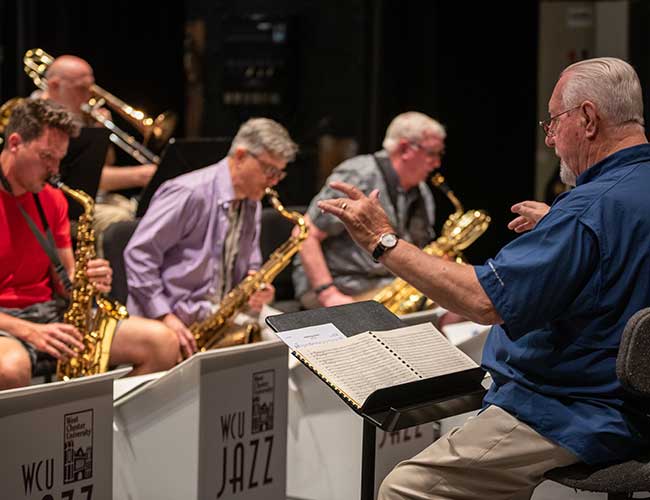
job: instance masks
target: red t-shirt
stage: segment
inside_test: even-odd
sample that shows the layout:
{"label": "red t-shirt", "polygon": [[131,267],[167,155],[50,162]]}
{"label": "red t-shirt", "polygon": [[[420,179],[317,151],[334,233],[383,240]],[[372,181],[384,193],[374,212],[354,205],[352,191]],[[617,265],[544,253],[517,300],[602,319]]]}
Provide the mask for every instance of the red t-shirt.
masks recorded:
{"label": "red t-shirt", "polygon": [[[32,194],[28,192],[16,198],[0,189],[0,307],[15,308],[23,308],[33,304],[51,300],[50,271],[51,261],[30,229],[18,206],[20,203],[38,227],[43,231],[43,225]],[[56,244],[57,248],[71,248],[70,225],[68,218],[68,203],[62,192],[47,185],[38,195]]]}

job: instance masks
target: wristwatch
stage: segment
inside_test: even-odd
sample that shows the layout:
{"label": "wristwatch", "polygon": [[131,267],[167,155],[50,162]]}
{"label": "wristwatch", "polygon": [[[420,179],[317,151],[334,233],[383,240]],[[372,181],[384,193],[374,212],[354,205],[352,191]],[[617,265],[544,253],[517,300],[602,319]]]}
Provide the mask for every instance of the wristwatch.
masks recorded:
{"label": "wristwatch", "polygon": [[394,233],[385,233],[380,236],[379,241],[377,245],[374,249],[372,253],[372,257],[375,262],[378,262],[379,258],[388,250],[394,248],[397,244],[399,237]]}

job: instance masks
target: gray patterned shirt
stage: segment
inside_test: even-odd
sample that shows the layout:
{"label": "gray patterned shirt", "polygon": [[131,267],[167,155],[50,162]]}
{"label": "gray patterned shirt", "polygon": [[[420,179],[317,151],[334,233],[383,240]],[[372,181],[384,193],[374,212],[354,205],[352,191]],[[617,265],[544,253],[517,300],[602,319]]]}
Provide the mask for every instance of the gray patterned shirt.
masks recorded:
{"label": "gray patterned shirt", "polygon": [[[382,264],[374,262],[370,256],[355,244],[338,218],[321,212],[317,205],[320,200],[340,197],[341,193],[330,188],[329,184],[334,181],[342,181],[356,186],[367,195],[374,189],[379,189],[380,195],[379,199],[389,218],[391,224],[400,237],[421,247],[434,238],[433,226],[435,214],[435,205],[431,191],[425,183],[421,183],[416,187],[405,193],[399,186],[397,174],[392,169],[386,180],[373,155],[361,155],[345,161],[334,170],[321,190],[311,202],[307,213],[315,225],[329,236],[322,242],[324,256],[336,287],[344,294],[355,295],[383,286],[391,282],[395,278]],[[294,259],[293,279],[296,297],[300,297],[311,288],[298,254]],[[387,181],[392,184],[397,196],[397,203],[393,206],[387,185]],[[420,200],[424,210],[409,217],[414,204]],[[382,150],[376,154],[387,159],[387,153]]]}

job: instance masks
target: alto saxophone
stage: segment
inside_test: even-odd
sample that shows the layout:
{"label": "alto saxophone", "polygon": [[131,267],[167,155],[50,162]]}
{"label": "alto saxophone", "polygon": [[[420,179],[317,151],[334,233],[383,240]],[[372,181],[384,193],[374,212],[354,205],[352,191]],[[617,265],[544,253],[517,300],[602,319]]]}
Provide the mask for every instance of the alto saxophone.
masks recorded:
{"label": "alto saxophone", "polygon": [[193,323],[189,328],[195,338],[198,349],[202,352],[213,348],[248,343],[254,340],[255,336],[259,336],[259,326],[249,324],[243,332],[241,327],[234,332],[228,332],[233,329],[232,318],[246,306],[251,295],[264,285],[270,284],[281,271],[290,263],[292,258],[299,250],[308,233],[308,228],[302,214],[289,211],[280,203],[277,192],[267,187],[266,193],[274,209],[298,226],[299,231],[276,249],[258,271],[248,276],[225,296],[221,302],[217,311],[201,321]]}
{"label": "alto saxophone", "polygon": [[[491,221],[490,217],[484,210],[474,210],[464,211],[463,206],[446,183],[442,175],[436,172],[432,179],[432,184],[444,193],[454,206],[455,210],[444,223],[441,236],[423,248],[424,252],[429,255],[448,258],[460,263],[466,263],[461,252],[468,247],[486,231]],[[372,299],[381,303],[393,313],[400,315],[433,308],[435,304],[414,287],[402,279],[398,278],[381,290]]]}
{"label": "alto saxophone", "polygon": [[104,297],[89,280],[86,271],[87,262],[96,257],[95,236],[92,226],[94,215],[94,201],[88,194],[80,190],[74,190],[55,177],[50,179],[50,183],[61,190],[83,206],[84,212],[78,220],[76,236],[75,267],[74,281],[70,297],[70,303],[64,314],[63,321],[76,327],[83,336],[84,351],[66,361],[58,360],[57,365],[57,378],[64,380],[101,373],[108,371],[110,350],[114,334],[119,321],[129,316],[124,305]]}

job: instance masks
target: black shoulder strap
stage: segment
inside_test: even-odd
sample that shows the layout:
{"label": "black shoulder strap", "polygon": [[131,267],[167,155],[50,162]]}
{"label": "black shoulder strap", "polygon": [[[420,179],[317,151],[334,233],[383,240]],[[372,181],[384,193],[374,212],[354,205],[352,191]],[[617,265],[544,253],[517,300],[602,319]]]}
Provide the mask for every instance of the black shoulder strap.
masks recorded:
{"label": "black shoulder strap", "polygon": [[390,159],[386,157],[380,156],[374,152],[373,157],[381,173],[383,178],[386,185],[390,200],[396,217],[398,216],[397,203],[397,187],[390,182],[389,181],[389,169],[393,168],[390,162]]}
{"label": "black shoulder strap", "polygon": [[[72,285],[65,269],[60,260],[51,231],[39,198],[37,194],[33,194],[33,198],[38,210],[41,221],[47,237],[47,241],[32,219],[19,202],[17,204],[30,229],[37,239],[39,243],[50,259],[58,276],[66,291],[72,291]],[[13,190],[0,165],[0,182],[6,191],[13,196]]]}
{"label": "black shoulder strap", "polygon": [[22,214],[39,243],[50,259],[56,273],[61,281],[65,290],[69,293],[72,289],[72,285],[68,275],[62,263],[58,254],[52,233],[46,218],[39,198],[37,194],[32,194],[38,210],[41,221],[45,231],[46,239],[30,216],[20,204],[18,205]]}

